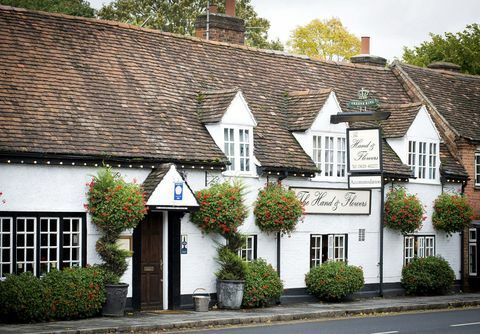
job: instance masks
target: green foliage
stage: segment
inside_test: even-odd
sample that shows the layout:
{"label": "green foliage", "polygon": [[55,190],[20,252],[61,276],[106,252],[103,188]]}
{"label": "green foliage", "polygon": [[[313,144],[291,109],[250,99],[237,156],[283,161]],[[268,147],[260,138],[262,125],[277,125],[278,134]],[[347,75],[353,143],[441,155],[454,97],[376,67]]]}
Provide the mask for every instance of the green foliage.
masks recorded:
{"label": "green foliage", "polygon": [[313,268],[306,275],[305,279],[307,290],[321,300],[330,301],[338,301],[351,294],[359,290],[363,287],[364,283],[363,271],[360,267],[352,266],[340,261],[337,262],[329,261]]}
{"label": "green foliage", "polygon": [[55,270],[47,274],[42,278],[37,278],[28,272],[17,275],[8,275],[5,281],[0,282],[0,321],[5,322],[36,322],[40,321],[74,319],[90,317],[98,314],[105,299],[104,278],[101,270],[97,267],[87,268],[68,268],[62,271]]}
{"label": "green foliage", "polygon": [[412,233],[417,230],[422,226],[422,221],[425,220],[424,213],[424,209],[421,202],[415,195],[407,194],[405,188],[399,187],[394,189],[393,189],[387,194],[387,198],[385,202],[385,212],[384,223],[387,227],[398,231],[403,234]]}
{"label": "green foliage", "polygon": [[90,17],[95,17],[95,11],[90,5],[88,1],[84,0],[0,0],[0,4],[9,6],[25,8],[27,9],[44,11],[49,12],[60,13],[77,16]]}
{"label": "green foliage", "polygon": [[279,183],[267,183],[264,189],[260,190],[255,206],[254,211],[256,225],[264,232],[272,232],[289,233],[293,232],[303,213],[303,206],[302,201],[298,200],[294,192],[284,187]]}
{"label": "green foliage", "polygon": [[433,226],[437,229],[445,232],[450,235],[456,232],[461,232],[462,230],[470,225],[473,215],[473,210],[467,198],[461,195],[451,195],[443,192],[434,202],[434,211],[432,217]]}
{"label": "green foliage", "polygon": [[[194,24],[197,16],[205,12],[207,2],[198,0],[182,0],[178,1],[160,0],[116,0],[103,6],[98,14],[100,18],[111,20],[120,21],[132,24],[160,30],[167,32],[177,33],[185,35],[193,35],[194,31]],[[278,41],[268,41],[268,30],[270,26],[269,21],[258,16],[251,4],[251,0],[240,0],[236,2],[236,16],[245,20],[246,30],[246,44],[255,47],[283,50],[283,45]],[[217,4],[220,12],[224,11],[225,5],[224,0],[212,0],[211,5]]]}
{"label": "green foliage", "polygon": [[467,27],[461,32],[453,33],[445,33],[444,36],[434,34],[430,34],[431,40],[423,42],[421,45],[411,48],[404,47],[404,52],[402,57],[404,62],[414,65],[421,66],[426,66],[431,63],[437,61],[445,61],[454,63],[460,65],[462,72],[476,75],[480,74],[480,27],[478,23],[465,26]]}
{"label": "green foliage", "polygon": [[238,227],[243,223],[247,216],[247,209],[243,201],[243,187],[240,183],[236,182],[232,184],[228,182],[215,184],[209,188],[201,190],[196,193],[196,197],[200,203],[200,207],[198,211],[192,213],[191,217],[191,221],[195,224],[205,233],[218,233],[225,236],[236,232]]}
{"label": "green foliage", "polygon": [[218,248],[217,263],[219,264],[220,268],[215,274],[219,280],[244,280],[246,271],[246,263],[238,256],[236,252],[231,250],[228,246],[221,246]]}
{"label": "green foliage", "polygon": [[91,317],[97,314],[102,307],[102,305],[105,300],[105,294],[103,276],[102,270],[97,267],[91,267],[87,268],[67,268],[62,271],[53,271],[49,273],[42,279],[43,283],[46,288],[46,299],[48,302],[52,319],[73,319]]}
{"label": "green foliage", "polygon": [[34,276],[29,272],[18,275],[7,275],[6,281],[0,281],[0,320],[3,322],[34,322],[49,320],[49,311],[48,304],[45,300],[45,288],[41,280]]}
{"label": "green foliage", "polygon": [[116,241],[119,237],[121,233],[127,229],[135,228],[142,219],[147,211],[144,196],[139,185],[125,182],[118,173],[113,173],[110,168],[104,168],[98,172],[98,175],[93,177],[91,182],[87,184],[89,188],[87,196],[89,204],[85,206],[91,215],[93,223],[98,227],[102,234],[96,245],[96,250],[104,262],[104,268],[115,275],[109,275],[110,280],[106,283],[117,283],[127,268],[126,258],[131,255],[129,251],[122,250],[116,245]]}
{"label": "green foliage", "polygon": [[403,268],[401,282],[406,291],[407,294],[414,295],[427,295],[444,294],[451,290],[455,277],[454,273],[447,261],[440,257],[430,256],[432,257],[420,258],[416,258],[410,263]]}
{"label": "green foliage", "polygon": [[324,60],[341,60],[348,59],[352,56],[360,53],[360,40],[346,29],[338,18],[331,18],[323,21],[316,19],[304,26],[300,26],[293,30],[288,44],[292,52],[306,55],[312,58],[316,58]]}
{"label": "green foliage", "polygon": [[270,264],[266,263],[262,258],[248,263],[247,264],[247,269],[245,278],[245,282],[242,306],[250,308],[253,307],[262,307],[267,306],[271,303],[280,298],[280,297],[283,292],[283,285],[277,273]]}

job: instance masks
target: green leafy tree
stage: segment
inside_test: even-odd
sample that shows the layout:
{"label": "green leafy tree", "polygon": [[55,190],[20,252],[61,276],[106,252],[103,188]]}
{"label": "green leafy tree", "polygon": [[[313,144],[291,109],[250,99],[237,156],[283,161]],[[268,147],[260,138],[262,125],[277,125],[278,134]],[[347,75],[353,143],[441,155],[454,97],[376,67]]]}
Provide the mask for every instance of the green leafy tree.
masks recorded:
{"label": "green leafy tree", "polygon": [[293,30],[288,45],[292,52],[306,55],[312,58],[316,58],[324,60],[339,60],[348,59],[352,56],[360,53],[360,40],[346,29],[338,18],[332,18],[327,20],[322,20],[315,19],[304,26],[300,26]]}
{"label": "green leafy tree", "polygon": [[[175,1],[171,0],[116,0],[111,3],[103,6],[100,10],[98,14],[100,18],[105,19],[125,22],[130,24],[142,26],[163,31],[187,35],[193,35],[195,19],[201,14],[205,12],[207,1],[203,0],[179,0]],[[241,0],[236,2],[236,16],[245,20],[246,29],[246,44],[254,47],[281,50],[283,50],[283,46],[279,40],[271,41],[268,40],[268,31],[270,24],[267,19],[259,17],[251,4],[251,0]],[[217,4],[220,12],[224,11],[225,6],[224,1],[218,0],[212,0],[210,4]]]}
{"label": "green leafy tree", "polygon": [[0,4],[10,6],[42,11],[60,13],[77,16],[91,17],[95,17],[95,11],[90,5],[88,1],[84,0],[0,0]]}
{"label": "green leafy tree", "polygon": [[465,73],[480,75],[480,25],[475,23],[467,26],[463,31],[455,33],[445,33],[444,36],[436,34],[430,34],[431,40],[423,42],[418,46],[412,48],[404,47],[403,61],[409,64],[420,66],[426,66],[431,63],[437,61],[445,61],[457,64],[461,67],[461,71]]}

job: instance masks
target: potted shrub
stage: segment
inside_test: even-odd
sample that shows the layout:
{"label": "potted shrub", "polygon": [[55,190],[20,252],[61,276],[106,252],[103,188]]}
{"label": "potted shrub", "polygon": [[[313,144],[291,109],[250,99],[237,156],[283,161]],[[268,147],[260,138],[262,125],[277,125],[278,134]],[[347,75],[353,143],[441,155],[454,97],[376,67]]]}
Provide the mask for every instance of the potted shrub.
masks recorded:
{"label": "potted shrub", "polygon": [[243,200],[243,187],[241,183],[237,182],[231,183],[226,182],[216,184],[206,189],[197,192],[196,196],[200,204],[199,210],[193,213],[190,220],[199,227],[203,233],[217,233],[226,238],[227,246],[218,246],[217,262],[221,268],[216,272],[217,280],[217,294],[218,304],[220,308],[236,309],[240,308],[243,296],[243,291],[245,272],[245,263],[238,255],[238,250],[242,245],[244,240],[237,230],[247,216],[247,210]]}
{"label": "potted shrub", "polygon": [[402,285],[405,289],[407,294],[412,295],[431,295],[444,294],[450,291],[454,282],[455,277],[454,272],[446,260],[438,256],[431,256],[424,258],[416,258],[402,269],[402,276],[401,281]]}
{"label": "potted shrub", "polygon": [[321,300],[330,301],[339,301],[359,290],[364,286],[364,278],[362,269],[359,267],[348,265],[342,261],[329,261],[318,266],[314,267],[306,274],[305,279],[307,290]]}
{"label": "potted shrub", "polygon": [[267,183],[264,189],[260,190],[254,209],[255,222],[261,231],[269,233],[274,232],[276,233],[289,234],[295,230],[297,224],[301,218],[304,210],[302,202],[298,200],[294,192],[286,188],[281,183]]}
{"label": "potted shrub", "polygon": [[452,233],[461,232],[462,230],[470,225],[473,215],[473,210],[467,198],[461,195],[443,193],[434,201],[434,211],[432,217],[433,226],[437,229],[451,235]]}
{"label": "potted shrub", "polygon": [[425,220],[424,209],[421,202],[415,195],[407,194],[405,188],[401,187],[393,189],[387,194],[387,198],[385,202],[385,210],[384,223],[386,227],[398,231],[403,234],[412,233],[421,228],[423,220]]}
{"label": "potted shrub", "polygon": [[107,298],[102,310],[103,315],[114,316],[123,316],[128,288],[128,284],[120,283],[121,278],[128,266],[126,258],[132,255],[130,251],[120,249],[116,242],[122,232],[136,227],[143,218],[146,212],[145,201],[141,187],[137,184],[125,182],[118,173],[114,173],[108,168],[100,170],[88,185],[88,203],[86,207],[91,216],[94,223],[102,234],[96,244],[96,250],[103,261],[102,267],[105,273],[105,284]]}
{"label": "potted shrub", "polygon": [[250,308],[267,306],[278,300],[283,292],[283,284],[274,268],[263,259],[259,259],[247,263],[247,268],[245,278],[245,285],[242,306]]}

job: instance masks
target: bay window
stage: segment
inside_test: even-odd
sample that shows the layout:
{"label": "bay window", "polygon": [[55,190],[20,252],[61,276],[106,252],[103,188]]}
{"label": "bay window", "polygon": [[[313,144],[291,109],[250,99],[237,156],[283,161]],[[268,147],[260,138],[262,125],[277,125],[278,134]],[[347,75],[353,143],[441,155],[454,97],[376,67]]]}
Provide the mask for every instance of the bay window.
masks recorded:
{"label": "bay window", "polygon": [[312,157],[317,167],[321,172],[317,175],[332,178],[336,177],[339,178],[344,178],[346,175],[346,140],[344,136],[324,135],[313,135],[313,148]]}
{"label": "bay window", "polygon": [[420,141],[408,141],[408,164],[412,170],[412,174],[419,179],[426,180],[434,180],[438,179],[438,175],[439,157],[439,143]]}
{"label": "bay window", "polygon": [[35,275],[40,276],[54,269],[60,269],[66,267],[81,266],[85,264],[85,229],[86,219],[85,214],[33,213],[22,213],[2,212],[0,216],[0,278],[6,274],[13,273],[31,272]]}

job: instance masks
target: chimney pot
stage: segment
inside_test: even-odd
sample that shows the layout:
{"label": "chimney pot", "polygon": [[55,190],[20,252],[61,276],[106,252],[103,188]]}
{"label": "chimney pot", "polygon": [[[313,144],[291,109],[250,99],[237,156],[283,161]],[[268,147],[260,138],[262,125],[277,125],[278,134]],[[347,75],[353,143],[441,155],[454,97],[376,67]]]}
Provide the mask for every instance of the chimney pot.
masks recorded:
{"label": "chimney pot", "polygon": [[235,17],[235,0],[226,0],[225,13],[227,15],[233,17]]}
{"label": "chimney pot", "polygon": [[361,49],[360,54],[370,54],[370,37],[366,36],[362,36],[361,39]]}
{"label": "chimney pot", "polygon": [[218,11],[218,6],[216,5],[212,5],[214,4],[210,5],[209,10],[210,13],[212,14],[216,14]]}

